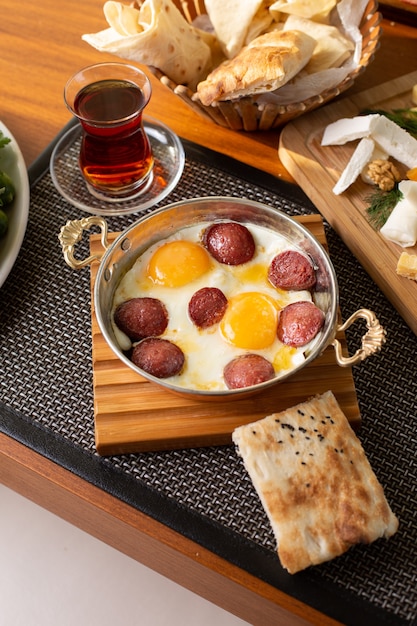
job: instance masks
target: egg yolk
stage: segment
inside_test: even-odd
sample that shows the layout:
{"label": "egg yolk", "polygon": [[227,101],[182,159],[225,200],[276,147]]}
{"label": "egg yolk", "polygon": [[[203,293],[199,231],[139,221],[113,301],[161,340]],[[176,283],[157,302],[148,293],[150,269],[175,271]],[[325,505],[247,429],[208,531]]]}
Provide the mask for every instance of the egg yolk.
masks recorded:
{"label": "egg yolk", "polygon": [[209,270],[211,265],[210,258],[206,250],[201,245],[189,241],[179,240],[166,243],[157,249],[150,260],[147,269],[147,275],[154,283],[168,287],[180,287],[189,283],[200,277]]}
{"label": "egg yolk", "polygon": [[272,298],[264,294],[256,292],[239,293],[230,299],[228,305],[226,312],[220,324],[220,331],[224,339],[229,343],[239,348],[251,350],[257,350],[266,348],[272,344],[276,337],[276,333],[278,314],[277,307]]}
{"label": "egg yolk", "polygon": [[290,369],[293,365],[293,357],[297,351],[296,348],[285,345],[282,345],[280,349],[275,355],[273,359],[273,366],[276,371],[286,370]]}
{"label": "egg yolk", "polygon": [[234,275],[243,283],[267,283],[267,278],[268,268],[264,264],[254,263],[246,264],[240,266],[236,266],[234,269]]}

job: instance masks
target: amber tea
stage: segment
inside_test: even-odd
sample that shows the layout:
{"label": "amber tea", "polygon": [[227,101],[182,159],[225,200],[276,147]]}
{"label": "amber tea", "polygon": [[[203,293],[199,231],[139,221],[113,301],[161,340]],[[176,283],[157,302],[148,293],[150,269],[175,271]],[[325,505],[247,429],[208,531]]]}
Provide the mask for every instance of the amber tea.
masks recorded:
{"label": "amber tea", "polygon": [[[82,173],[92,193],[101,197],[131,197],[146,188],[151,181],[153,158],[150,143],[142,124],[142,112],[150,98],[150,87],[148,79],[141,71],[131,66],[109,63],[82,70],[83,79],[78,81],[78,91],[69,80],[66,93],[66,100],[72,111],[78,118],[84,130],[80,151],[79,162]],[[119,74],[127,74],[132,71],[140,74],[143,84],[139,81],[133,81],[128,78],[121,78]],[[100,78],[89,81],[90,76]],[[116,77],[99,77],[103,75]],[[69,85],[73,91],[71,96]]]}

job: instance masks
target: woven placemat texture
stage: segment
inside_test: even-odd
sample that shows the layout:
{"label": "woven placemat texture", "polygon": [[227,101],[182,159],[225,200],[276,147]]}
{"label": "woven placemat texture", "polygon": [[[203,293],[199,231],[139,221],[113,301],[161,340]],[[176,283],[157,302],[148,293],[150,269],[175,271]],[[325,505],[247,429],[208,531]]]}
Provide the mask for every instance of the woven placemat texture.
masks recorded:
{"label": "woven placemat texture", "polygon": [[[61,438],[86,455],[95,457],[91,349],[89,268],[76,272],[65,264],[58,239],[59,230],[69,219],[78,219],[86,215],[62,199],[53,186],[49,173],[45,173],[32,190],[28,229],[16,264],[0,292],[0,400],[55,437]],[[340,593],[351,592],[385,613],[384,623],[412,623],[417,617],[417,465],[416,338],[332,229],[326,223],[326,234],[339,281],[341,310],[344,319],[359,308],[365,307],[374,310],[387,332],[387,343],[382,352],[357,366],[354,373],[362,419],[359,436],[373,468],[384,487],[388,501],[400,520],[399,531],[390,541],[380,540],[369,546],[359,546],[334,561],[301,573],[303,584],[313,581],[324,588],[330,583],[340,589]],[[100,460],[101,467],[138,485],[143,483],[189,510],[196,518],[207,519],[267,551],[279,566],[271,528],[241,461],[232,446],[113,456]],[[256,184],[187,154],[185,170],[178,186],[162,204],[199,196],[220,195],[243,197],[263,202],[295,216],[314,212],[313,205],[284,196],[277,179],[275,190]],[[110,231],[123,230],[141,215],[107,219]],[[364,330],[359,324],[348,330],[347,337],[351,353],[358,347]],[[88,241],[83,241],[78,248],[80,256],[87,253]]]}

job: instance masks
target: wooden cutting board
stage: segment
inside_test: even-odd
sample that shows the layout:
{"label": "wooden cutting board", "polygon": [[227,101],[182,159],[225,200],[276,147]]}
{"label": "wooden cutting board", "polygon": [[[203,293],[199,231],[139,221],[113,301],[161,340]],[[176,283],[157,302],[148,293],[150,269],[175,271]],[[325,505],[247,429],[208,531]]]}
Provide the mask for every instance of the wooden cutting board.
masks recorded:
{"label": "wooden cutting board", "polygon": [[[97,452],[102,455],[231,444],[231,434],[237,426],[251,422],[304,401],[316,394],[332,390],[353,427],[357,428],[360,423],[360,415],[351,368],[341,368],[336,364],[333,347],[327,348],[323,355],[289,380],[251,398],[229,401],[199,401],[172,393],[138,375],[115,356],[102,335],[96,319],[92,296],[92,342],[95,436]],[[326,243],[322,219],[318,214],[298,218],[325,247]],[[91,235],[91,253],[99,253],[101,249],[99,235]],[[91,287],[93,291],[98,264],[92,264],[91,269]],[[344,337],[339,333],[345,352]],[[109,242],[117,235],[109,235]]]}
{"label": "wooden cutting board", "polygon": [[[343,146],[321,146],[322,131],[328,124],[341,118],[351,118],[368,108],[388,110],[412,107],[411,89],[417,82],[417,70],[390,82],[351,96],[301,117],[287,125],[281,133],[279,155],[282,163],[342,239],[398,311],[415,334],[417,334],[417,282],[397,275],[396,266],[403,248],[384,239],[369,223],[366,212],[367,204],[366,199],[372,188],[360,179],[341,195],[335,195],[332,190],[358,142],[351,142]],[[404,249],[410,253],[417,253],[417,247]]]}

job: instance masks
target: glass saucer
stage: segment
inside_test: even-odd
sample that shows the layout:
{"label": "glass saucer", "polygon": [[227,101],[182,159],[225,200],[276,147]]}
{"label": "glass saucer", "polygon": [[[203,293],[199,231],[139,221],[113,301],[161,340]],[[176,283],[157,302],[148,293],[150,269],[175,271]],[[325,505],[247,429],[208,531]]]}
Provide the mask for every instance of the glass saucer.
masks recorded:
{"label": "glass saucer", "polygon": [[154,158],[153,177],[150,185],[140,194],[132,198],[108,201],[96,197],[90,193],[79,168],[78,161],[81,139],[82,127],[78,124],[68,130],[58,142],[52,153],[50,163],[50,172],[53,183],[60,194],[70,203],[81,210],[97,215],[115,216],[135,213],[149,208],[155,205],[168,195],[175,187],[181,177],[185,163],[185,156],[184,149],[177,135],[170,130],[166,125],[152,118],[143,116],[144,127],[150,141]]}

